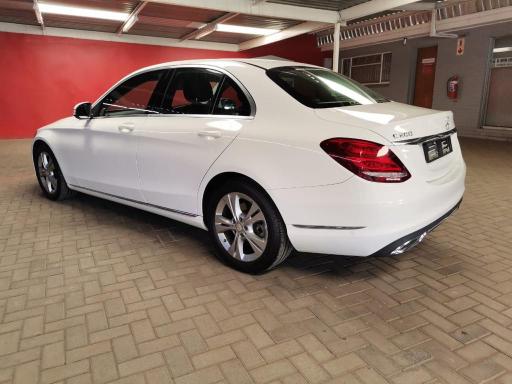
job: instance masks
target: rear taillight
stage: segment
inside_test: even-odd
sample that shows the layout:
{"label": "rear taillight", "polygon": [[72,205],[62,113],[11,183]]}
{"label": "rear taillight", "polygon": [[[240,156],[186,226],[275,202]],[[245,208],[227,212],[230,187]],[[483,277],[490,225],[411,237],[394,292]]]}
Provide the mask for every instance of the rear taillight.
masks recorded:
{"label": "rear taillight", "polygon": [[394,153],[386,146],[365,140],[342,138],[333,138],[323,141],[320,145],[323,150],[337,162],[355,174],[367,180],[378,182],[393,183],[402,182],[410,178],[410,173]]}

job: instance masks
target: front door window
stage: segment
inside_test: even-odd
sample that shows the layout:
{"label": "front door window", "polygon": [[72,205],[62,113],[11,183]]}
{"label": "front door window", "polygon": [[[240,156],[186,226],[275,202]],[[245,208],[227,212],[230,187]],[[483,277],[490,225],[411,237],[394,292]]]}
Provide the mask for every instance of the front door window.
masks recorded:
{"label": "front door window", "polygon": [[165,70],[157,70],[137,75],[127,80],[110,92],[95,108],[93,112],[94,116],[122,117],[127,116],[150,114],[158,113],[154,103],[158,95],[155,92],[160,81],[167,71]]}

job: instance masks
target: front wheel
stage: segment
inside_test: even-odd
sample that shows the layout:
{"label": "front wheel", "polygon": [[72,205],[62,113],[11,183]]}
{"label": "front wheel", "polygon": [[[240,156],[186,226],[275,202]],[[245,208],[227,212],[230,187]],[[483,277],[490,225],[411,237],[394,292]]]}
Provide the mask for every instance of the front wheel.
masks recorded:
{"label": "front wheel", "polygon": [[206,213],[209,232],[215,247],[217,255],[226,263],[237,270],[248,273],[260,273],[275,267],[286,259],[292,249],[286,233],[286,227],[279,213],[269,198],[262,190],[251,183],[236,180],[227,183],[213,192],[209,199]]}
{"label": "front wheel", "polygon": [[40,186],[45,196],[51,200],[62,200],[72,195],[72,191],[68,187],[55,157],[51,150],[45,144],[38,144],[34,150],[33,157],[36,175]]}

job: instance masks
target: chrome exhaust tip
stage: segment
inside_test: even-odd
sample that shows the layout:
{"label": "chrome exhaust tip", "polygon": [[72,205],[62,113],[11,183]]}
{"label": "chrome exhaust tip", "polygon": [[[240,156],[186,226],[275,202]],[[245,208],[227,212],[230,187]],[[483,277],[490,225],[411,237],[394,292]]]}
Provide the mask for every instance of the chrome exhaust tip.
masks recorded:
{"label": "chrome exhaust tip", "polygon": [[391,255],[397,255],[402,254],[407,251],[414,247],[423,241],[426,236],[427,236],[428,232],[426,231],[419,236],[415,238],[409,240],[399,246],[394,250],[391,253]]}

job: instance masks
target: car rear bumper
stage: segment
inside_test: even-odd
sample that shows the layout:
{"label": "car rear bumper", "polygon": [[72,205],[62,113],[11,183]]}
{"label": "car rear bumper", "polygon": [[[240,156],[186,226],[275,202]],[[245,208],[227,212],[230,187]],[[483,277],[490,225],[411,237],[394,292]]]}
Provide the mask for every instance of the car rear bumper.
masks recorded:
{"label": "car rear bumper", "polygon": [[296,250],[303,252],[331,254],[351,256],[368,256],[390,254],[403,245],[403,252],[418,242],[424,233],[432,230],[458,207],[464,193],[465,166],[462,160],[456,168],[450,171],[450,177],[441,183],[430,183],[411,180],[404,183],[390,184],[372,183],[355,176],[343,183],[326,186],[270,191],[273,198],[286,224],[289,239]]}
{"label": "car rear bumper", "polygon": [[422,242],[426,235],[432,231],[436,228],[454,212],[459,208],[462,201],[462,198],[456,205],[443,215],[426,226],[420,229],[393,242],[379,250],[370,256],[389,256],[401,254],[409,250],[417,245]]}

